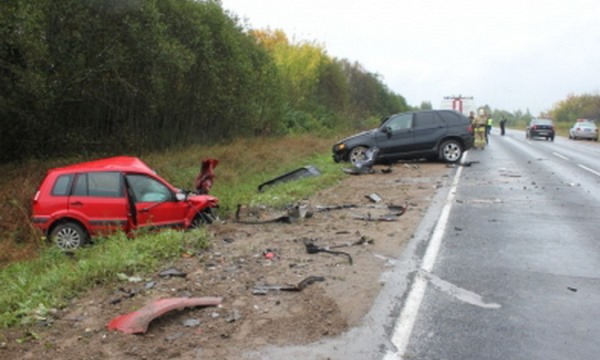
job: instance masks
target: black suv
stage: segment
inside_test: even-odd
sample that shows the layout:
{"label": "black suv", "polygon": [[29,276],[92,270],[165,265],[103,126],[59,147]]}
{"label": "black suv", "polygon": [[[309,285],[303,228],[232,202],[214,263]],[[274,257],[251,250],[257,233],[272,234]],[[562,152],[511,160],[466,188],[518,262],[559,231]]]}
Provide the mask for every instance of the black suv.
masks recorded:
{"label": "black suv", "polygon": [[472,147],[474,142],[472,127],[469,119],[459,112],[451,110],[428,110],[426,111],[408,112],[391,115],[383,121],[380,127],[369,131],[360,133],[340,141],[333,146],[333,157],[336,162],[345,161],[355,162],[365,159],[365,153],[370,148],[379,148],[376,163],[389,162],[401,159],[440,159],[446,162],[454,163],[460,160],[464,152]]}
{"label": "black suv", "polygon": [[548,140],[554,141],[555,133],[554,125],[551,119],[532,119],[529,124],[526,130],[526,138],[544,137],[547,141]]}

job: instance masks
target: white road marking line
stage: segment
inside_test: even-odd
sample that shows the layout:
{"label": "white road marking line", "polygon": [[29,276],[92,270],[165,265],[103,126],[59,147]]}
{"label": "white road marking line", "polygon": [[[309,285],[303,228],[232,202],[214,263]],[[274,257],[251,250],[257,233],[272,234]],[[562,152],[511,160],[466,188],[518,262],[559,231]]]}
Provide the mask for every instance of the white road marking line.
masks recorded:
{"label": "white road marking line", "polygon": [[577,164],[577,166],[589,172],[598,176],[600,176],[600,172],[597,171],[590,168],[586,166],[581,164]]}
{"label": "white road marking line", "polygon": [[553,152],[553,156],[554,154],[555,156],[560,158],[564,160],[569,160],[569,158],[563,155],[556,152]]}
{"label": "white road marking line", "polygon": [[424,276],[429,282],[443,292],[450,296],[454,297],[459,300],[466,303],[483,308],[490,309],[497,309],[502,308],[500,304],[491,302],[489,303],[485,302],[482,296],[478,294],[463,288],[457,286],[438,277],[434,275],[429,273],[425,273]]}
{"label": "white road marking line", "polygon": [[[577,166],[589,172],[598,176],[600,176],[600,172],[590,168],[586,166],[581,164],[577,164]],[[555,152],[553,152],[553,155],[567,161],[570,160],[569,158],[559,153]]]}
{"label": "white road marking line", "polygon": [[463,168],[459,167],[453,181],[445,204],[428,245],[420,268],[410,289],[403,308],[394,328],[391,340],[396,348],[396,353],[390,353],[388,352],[384,358],[386,360],[398,360],[402,358],[406,350],[427,285],[427,279],[423,276],[423,272],[428,273],[432,270],[440,248],[442,239],[447,223],[458,183]]}

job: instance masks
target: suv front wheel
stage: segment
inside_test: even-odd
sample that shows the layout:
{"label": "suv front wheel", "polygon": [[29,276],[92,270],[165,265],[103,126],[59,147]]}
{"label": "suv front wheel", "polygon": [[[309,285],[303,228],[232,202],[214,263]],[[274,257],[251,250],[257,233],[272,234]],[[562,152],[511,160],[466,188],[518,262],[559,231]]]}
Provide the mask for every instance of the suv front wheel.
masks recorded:
{"label": "suv front wheel", "polygon": [[87,241],[88,236],[86,231],[78,224],[74,222],[69,221],[58,225],[54,228],[50,234],[50,238],[52,242],[56,244],[59,248],[66,251],[73,250],[77,249],[84,245]]}
{"label": "suv front wheel", "polygon": [[455,140],[447,140],[442,143],[439,152],[439,158],[444,161],[449,163],[453,163],[457,162],[461,159],[463,152],[461,144]]}
{"label": "suv front wheel", "polygon": [[367,156],[366,154],[368,149],[367,147],[363,146],[357,146],[350,151],[348,155],[348,160],[353,164],[354,164],[358,161],[362,161],[366,160]]}

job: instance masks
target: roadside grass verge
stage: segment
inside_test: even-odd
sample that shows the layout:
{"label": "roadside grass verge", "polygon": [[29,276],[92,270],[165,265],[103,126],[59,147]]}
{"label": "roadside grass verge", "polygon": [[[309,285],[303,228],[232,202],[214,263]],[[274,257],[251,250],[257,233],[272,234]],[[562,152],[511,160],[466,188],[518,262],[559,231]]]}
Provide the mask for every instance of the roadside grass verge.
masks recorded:
{"label": "roadside grass verge", "polygon": [[117,275],[121,273],[132,275],[155,269],[161,262],[179,256],[182,252],[197,251],[208,246],[209,242],[204,231],[196,230],[184,233],[170,230],[154,234],[143,234],[134,240],[129,239],[123,234],[117,234],[111,237],[97,240],[94,245],[68,255],[52,247],[44,250],[37,259],[12,264],[0,271],[0,326],[4,328],[17,324],[27,325],[40,321],[50,321],[53,310],[64,306],[69,299],[81,292],[94,286],[119,280]]}
{"label": "roadside grass verge", "polygon": [[[118,274],[141,276],[185,254],[193,254],[209,247],[212,241],[203,229],[182,232],[170,230],[154,233],[141,233],[134,239],[128,239],[123,233],[96,240],[92,246],[67,254],[39,241],[40,235],[30,228],[27,204],[14,198],[14,206],[21,209],[16,221],[26,228],[19,241],[15,241],[6,234],[2,234],[0,250],[17,251],[24,248],[35,252],[21,258],[14,258],[0,269],[0,327],[4,328],[20,324],[27,326],[32,323],[50,320],[53,309],[64,307],[69,300],[81,292],[96,286],[118,281]],[[175,152],[140,155],[144,161],[175,186],[191,189],[195,178],[199,172],[201,158],[217,158],[221,161],[215,169],[215,183],[210,193],[220,199],[219,215],[224,219],[231,217],[238,205],[264,205],[276,208],[292,204],[338,182],[346,176],[341,170],[343,165],[333,163],[329,148],[332,140],[306,136],[282,139],[242,140],[231,144],[209,147],[186,148]],[[258,185],[305,165],[315,165],[322,175],[272,186],[259,193]],[[42,177],[45,172],[45,168],[25,171]],[[40,183],[32,176],[28,176],[27,185]],[[36,190],[27,189],[27,194]]]}

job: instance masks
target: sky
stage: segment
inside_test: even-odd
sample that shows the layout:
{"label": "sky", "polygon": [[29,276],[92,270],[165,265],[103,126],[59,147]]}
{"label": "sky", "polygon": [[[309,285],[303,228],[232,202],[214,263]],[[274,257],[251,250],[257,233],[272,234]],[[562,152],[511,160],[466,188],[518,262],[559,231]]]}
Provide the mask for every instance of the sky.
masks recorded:
{"label": "sky", "polygon": [[221,0],[223,8],[236,15],[247,28],[281,30],[294,42],[309,41],[322,45],[329,56],[360,63],[369,72],[378,74],[389,89],[405,98],[410,106],[418,106],[423,102],[430,102],[434,108],[439,108],[443,98],[447,96],[473,97],[477,106],[489,105],[493,109],[512,111],[530,111],[533,116],[549,110],[570,95],[600,94],[600,1],[594,0],[388,0]]}

